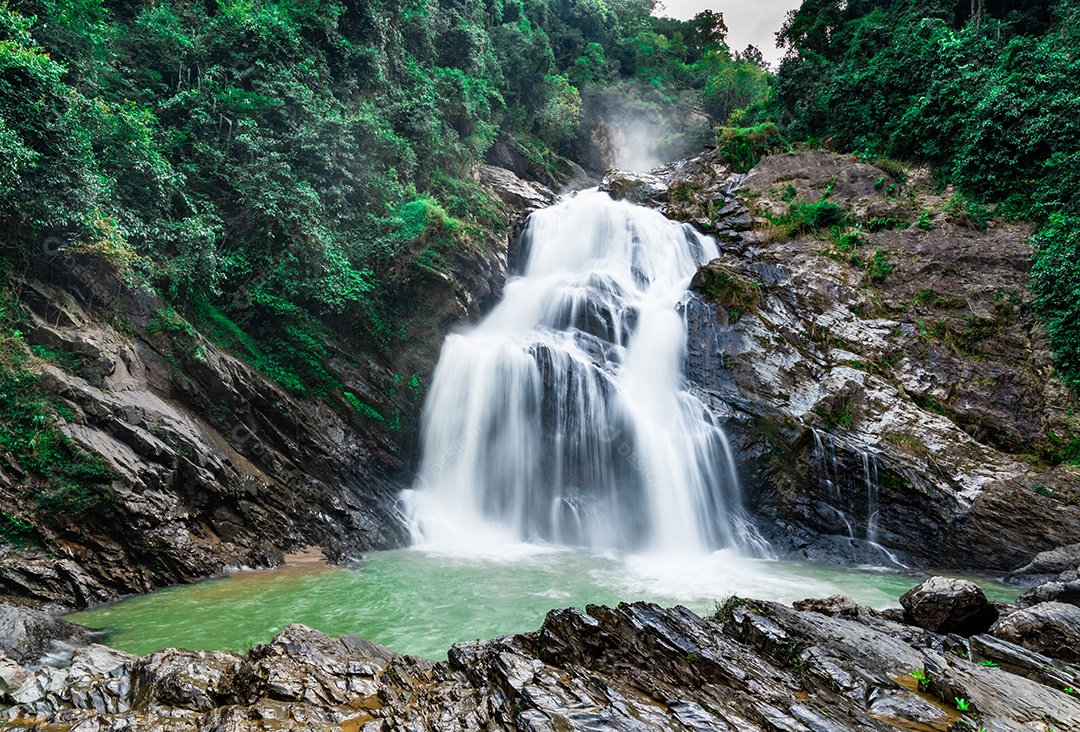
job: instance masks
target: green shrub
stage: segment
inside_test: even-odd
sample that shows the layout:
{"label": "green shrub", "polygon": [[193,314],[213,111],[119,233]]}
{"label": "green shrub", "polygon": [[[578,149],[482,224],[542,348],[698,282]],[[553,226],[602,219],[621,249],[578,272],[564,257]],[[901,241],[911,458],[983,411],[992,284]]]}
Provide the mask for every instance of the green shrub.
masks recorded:
{"label": "green shrub", "polygon": [[824,200],[812,203],[793,202],[786,223],[794,228],[800,233],[816,233],[842,224],[846,219],[846,215],[842,207],[834,203]]}
{"label": "green shrub", "polygon": [[945,203],[944,210],[955,218],[960,224],[981,230],[986,228],[992,216],[989,209],[961,193],[957,193]]}
{"label": "green shrub", "polygon": [[895,265],[889,261],[891,255],[889,251],[884,249],[879,248],[868,262],[866,266],[869,280],[873,283],[878,284],[884,283],[888,275],[895,270]]}
{"label": "green shrub", "polygon": [[841,253],[854,251],[868,241],[859,227],[852,230],[848,230],[840,226],[834,226],[831,232],[836,250]]}
{"label": "green shrub", "polygon": [[1031,290],[1034,297],[1034,307],[1046,323],[1049,343],[1055,354],[1055,367],[1062,377],[1075,388],[1080,387],[1080,217],[1060,214],[1051,217],[1049,223],[1032,238],[1033,260],[1031,275]]}
{"label": "green shrub", "polygon": [[716,148],[721,157],[730,165],[735,172],[745,173],[757,165],[761,158],[770,153],[783,150],[788,150],[790,146],[781,134],[775,123],[764,123],[750,128],[724,127],[717,128]]}

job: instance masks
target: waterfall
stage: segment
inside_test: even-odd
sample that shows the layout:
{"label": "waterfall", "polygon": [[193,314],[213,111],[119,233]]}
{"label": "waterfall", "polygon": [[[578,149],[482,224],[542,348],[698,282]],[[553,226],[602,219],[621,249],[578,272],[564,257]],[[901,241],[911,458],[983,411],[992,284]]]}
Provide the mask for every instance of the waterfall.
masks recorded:
{"label": "waterfall", "polygon": [[877,543],[878,501],[878,472],[876,456],[864,451],[861,453],[863,466],[864,480],[867,493],[867,518],[866,539],[873,543]]}
{"label": "waterfall", "polygon": [[685,376],[686,330],[679,308],[696,267],[720,255],[715,241],[648,209],[612,200],[596,190],[581,192],[531,216],[526,231],[524,275],[507,283],[502,301],[475,328],[446,338],[423,413],[421,466],[417,483],[403,498],[416,544],[465,550],[521,542],[669,553],[704,553],[726,546],[760,554],[767,546],[742,511],[739,483],[728,440],[719,422],[687,388]]}

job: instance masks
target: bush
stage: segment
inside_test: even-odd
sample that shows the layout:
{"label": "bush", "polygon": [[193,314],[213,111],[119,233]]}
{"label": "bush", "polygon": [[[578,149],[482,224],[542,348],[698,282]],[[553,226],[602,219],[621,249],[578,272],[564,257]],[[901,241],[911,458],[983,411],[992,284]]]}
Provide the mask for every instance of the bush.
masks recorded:
{"label": "bush", "polygon": [[813,203],[792,202],[786,223],[796,228],[799,233],[816,233],[842,224],[846,219],[846,215],[842,207],[832,202],[823,200]]}
{"label": "bush", "polygon": [[1049,343],[1055,354],[1055,366],[1064,379],[1075,388],[1080,387],[1080,215],[1055,214],[1044,228],[1032,238],[1033,254],[1031,289],[1034,299],[1034,308],[1046,322]]}
{"label": "bush", "polygon": [[790,149],[789,145],[780,132],[776,124],[770,122],[748,128],[722,127],[717,128],[716,148],[721,157],[730,165],[735,172],[745,173],[757,165],[761,158],[773,152]]}

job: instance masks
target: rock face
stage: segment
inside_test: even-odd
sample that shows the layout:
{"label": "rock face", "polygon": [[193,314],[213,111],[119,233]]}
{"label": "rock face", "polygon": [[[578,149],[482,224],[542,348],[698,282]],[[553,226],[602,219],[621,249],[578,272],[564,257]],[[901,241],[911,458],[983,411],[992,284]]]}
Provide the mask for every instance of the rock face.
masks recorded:
{"label": "rock face", "polygon": [[998,617],[998,611],[986,598],[981,588],[969,581],[942,577],[932,577],[903,595],[900,599],[901,605],[914,623],[927,630],[938,633],[953,633],[964,636],[987,632]]}
{"label": "rock face", "polygon": [[[355,637],[331,638],[309,628],[295,625],[246,655],[168,650],[141,659],[94,646],[79,650],[69,668],[26,672],[17,688],[3,692],[13,724],[69,725],[76,730],[377,730],[673,730],[839,732],[848,730],[973,729],[1000,730],[1073,729],[1080,725],[1080,702],[1064,691],[1080,679],[1076,668],[1062,664],[1036,674],[1026,669],[1043,658],[998,638],[977,635],[969,649],[946,637],[894,622],[842,598],[808,602],[806,607],[843,609],[839,612],[797,611],[778,604],[732,598],[711,618],[701,618],[683,608],[665,609],[647,603],[552,611],[538,632],[453,646],[445,663],[405,657]],[[925,689],[917,686],[913,671],[925,680]],[[967,712],[956,710],[956,699],[964,700]],[[992,659],[999,669],[977,664]]]}
{"label": "rock face", "polygon": [[1049,601],[1036,604],[1009,614],[998,623],[993,632],[995,636],[1053,658],[1069,661],[1080,661],[1080,606],[1059,602]]}
{"label": "rock face", "polygon": [[[373,548],[400,546],[408,539],[395,507],[398,492],[408,484],[421,402],[420,388],[394,388],[413,373],[419,382],[433,369],[442,336],[461,320],[479,318],[498,296],[506,278],[509,232],[455,252],[445,271],[425,270],[412,273],[402,300],[415,297],[403,346],[385,354],[370,344],[327,342],[325,366],[348,394],[301,398],[204,337],[156,295],[126,282],[107,262],[89,255],[50,250],[18,287],[28,321],[24,336],[29,345],[54,357],[35,362],[36,383],[56,412],[60,430],[76,451],[93,457],[110,477],[102,479],[102,499],[94,510],[47,510],[38,498],[50,485],[5,453],[0,461],[0,594],[61,607],[80,607],[221,572],[227,566],[275,566],[286,552],[309,545],[320,546],[332,560]],[[508,232],[529,208],[546,204],[553,195],[504,171],[488,170],[486,183],[508,214]],[[385,415],[396,415],[401,429],[394,434]],[[11,541],[11,526],[22,532]]]}
{"label": "rock face", "polygon": [[1053,374],[1044,329],[1029,308],[1027,227],[998,221],[981,230],[951,192],[936,194],[923,170],[909,171],[904,181],[875,166],[823,151],[769,156],[746,176],[734,175],[712,152],[647,174],[609,173],[602,187],[613,195],[654,207],[717,237],[723,255],[700,270],[683,308],[688,327],[687,375],[727,428],[740,461],[746,498],[775,545],[791,557],[1009,572],[1032,561],[1037,553],[1080,541],[1080,470],[1064,464],[1062,448],[1080,433],[1076,400]]}
{"label": "rock face", "polygon": [[32,666],[37,664],[44,657],[66,646],[85,645],[97,635],[84,627],[60,619],[44,611],[0,603],[0,653],[19,664]]}
{"label": "rock face", "polygon": [[1080,606],[1080,573],[1076,570],[1067,570],[1054,579],[1032,587],[1017,599],[1017,604],[1022,607],[1028,607],[1043,602],[1062,602]]}

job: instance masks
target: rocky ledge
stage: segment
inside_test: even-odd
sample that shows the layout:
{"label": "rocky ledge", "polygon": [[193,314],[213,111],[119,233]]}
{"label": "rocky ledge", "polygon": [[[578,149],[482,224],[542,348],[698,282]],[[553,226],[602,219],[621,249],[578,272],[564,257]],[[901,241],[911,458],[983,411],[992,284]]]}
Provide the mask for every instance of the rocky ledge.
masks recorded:
{"label": "rocky ledge", "polygon": [[1060,642],[1080,631],[1080,607],[1058,602],[1039,603],[1027,608],[994,606],[968,581],[933,578],[901,598],[905,609],[874,611],[840,596],[786,605],[731,597],[705,619],[681,607],[666,609],[644,603],[552,611],[537,632],[454,645],[444,663],[403,656],[356,637],[333,638],[297,624],[245,655],[168,649],[140,659],[96,644],[78,648],[69,667],[28,670],[7,659],[0,663],[0,694],[8,706],[0,726],[103,732],[107,730],[185,730],[242,732],[249,730],[562,730],[713,730],[737,732],[838,732],[845,730],[1044,732],[1080,729],[1080,668],[1071,664],[1080,645]]}
{"label": "rocky ledge", "polygon": [[1011,571],[1029,563],[1037,553],[1080,541],[1080,471],[1073,463],[1080,440],[1080,404],[1054,373],[1044,328],[1030,308],[1028,226],[983,218],[982,212],[952,191],[938,192],[926,171],[818,151],[768,156],[746,175],[734,174],[714,152],[644,174],[609,172],[602,185],[611,195],[639,202],[716,237],[722,256],[699,270],[685,306],[689,333],[688,372],[691,382],[722,419],[737,450],[748,501],[776,545],[796,557],[985,571]]}

